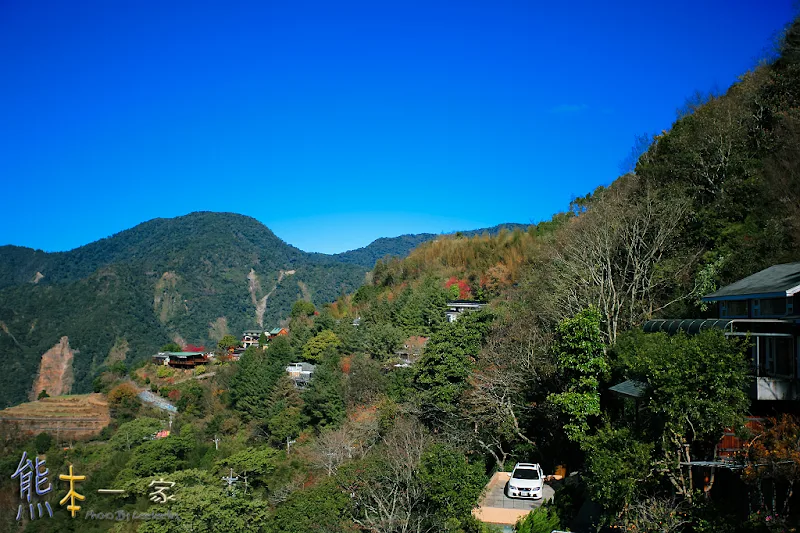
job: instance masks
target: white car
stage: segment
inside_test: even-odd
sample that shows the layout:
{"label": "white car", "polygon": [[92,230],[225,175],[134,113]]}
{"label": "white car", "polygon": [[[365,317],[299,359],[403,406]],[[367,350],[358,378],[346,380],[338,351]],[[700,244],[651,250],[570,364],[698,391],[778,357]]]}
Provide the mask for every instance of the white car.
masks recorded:
{"label": "white car", "polygon": [[507,497],[541,499],[543,496],[543,490],[544,476],[541,468],[539,464],[527,463],[517,463],[512,471],[511,476],[506,486],[505,493]]}

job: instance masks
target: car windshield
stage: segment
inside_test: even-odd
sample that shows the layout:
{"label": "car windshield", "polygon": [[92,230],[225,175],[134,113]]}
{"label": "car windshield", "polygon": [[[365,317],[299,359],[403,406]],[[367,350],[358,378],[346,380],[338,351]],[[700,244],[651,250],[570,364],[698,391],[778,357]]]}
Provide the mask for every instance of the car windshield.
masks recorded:
{"label": "car windshield", "polygon": [[513,477],[517,479],[535,480],[539,480],[539,474],[538,470],[532,469],[517,469],[514,473]]}

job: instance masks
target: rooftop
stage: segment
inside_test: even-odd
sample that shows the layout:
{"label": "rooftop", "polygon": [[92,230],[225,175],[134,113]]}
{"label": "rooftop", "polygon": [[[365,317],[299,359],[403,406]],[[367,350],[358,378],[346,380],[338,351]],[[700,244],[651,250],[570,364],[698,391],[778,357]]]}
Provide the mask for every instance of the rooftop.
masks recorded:
{"label": "rooftop", "polygon": [[703,301],[740,300],[755,298],[776,298],[792,296],[800,292],[800,261],[772,266],[736,282],[726,286],[715,292],[703,297]]}
{"label": "rooftop", "polygon": [[627,380],[609,388],[609,390],[625,396],[636,398],[642,397],[646,391],[647,387],[647,384],[636,380]]}
{"label": "rooftop", "polygon": [[205,354],[202,352],[165,352],[171,357],[183,358],[195,356],[201,356]]}

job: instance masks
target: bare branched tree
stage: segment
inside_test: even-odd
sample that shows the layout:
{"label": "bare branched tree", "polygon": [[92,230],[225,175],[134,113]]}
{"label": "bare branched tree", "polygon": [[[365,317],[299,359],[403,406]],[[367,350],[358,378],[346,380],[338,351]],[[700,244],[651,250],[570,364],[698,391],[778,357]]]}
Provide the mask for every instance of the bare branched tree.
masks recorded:
{"label": "bare branched tree", "polygon": [[425,490],[418,480],[417,475],[424,452],[431,442],[431,437],[425,428],[415,420],[400,417],[392,430],[382,440],[370,468],[353,481],[351,486],[347,487],[353,497],[356,511],[352,519],[364,530],[376,533],[423,533],[431,530],[429,517],[425,511]]}
{"label": "bare branched tree", "polygon": [[486,452],[493,456],[499,468],[503,468],[509,445],[519,441],[536,445],[524,430],[523,421],[532,407],[527,403],[530,391],[537,387],[540,380],[553,372],[553,363],[547,352],[547,341],[537,327],[532,327],[528,321],[512,320],[496,330],[476,360],[476,369],[470,377],[470,387],[463,398],[465,409],[461,412],[468,426],[473,428],[475,442]]}
{"label": "bare branched tree", "polygon": [[340,466],[350,460],[363,458],[366,454],[375,444],[378,437],[378,421],[372,417],[364,420],[348,420],[340,428],[326,430],[321,433],[315,444],[312,462],[326,471],[328,476],[334,475]]}
{"label": "bare branched tree", "polygon": [[677,247],[679,234],[685,222],[689,208],[689,200],[675,193],[668,197],[640,184],[637,176],[627,176],[624,182],[620,180],[594,202],[588,212],[572,221],[555,255],[551,270],[552,297],[550,301],[552,315],[556,320],[573,315],[590,305],[597,307],[604,316],[606,337],[610,344],[614,342],[619,331],[636,326],[676,300],[664,301],[662,292],[677,276],[685,273],[692,267],[694,257],[678,263],[669,254]]}
{"label": "bare branched tree", "polygon": [[679,500],[675,498],[666,498],[652,497],[647,499],[631,503],[625,510],[616,525],[625,530],[632,530],[646,532],[655,532],[666,533],[682,531],[691,522],[690,515],[690,505],[684,500]]}
{"label": "bare branched tree", "polygon": [[795,113],[794,115],[788,114],[781,123],[781,135],[785,140],[784,145],[765,162],[765,173],[769,189],[773,196],[772,200],[782,207],[778,212],[785,213],[785,223],[796,248],[800,248],[800,184],[800,114]]}

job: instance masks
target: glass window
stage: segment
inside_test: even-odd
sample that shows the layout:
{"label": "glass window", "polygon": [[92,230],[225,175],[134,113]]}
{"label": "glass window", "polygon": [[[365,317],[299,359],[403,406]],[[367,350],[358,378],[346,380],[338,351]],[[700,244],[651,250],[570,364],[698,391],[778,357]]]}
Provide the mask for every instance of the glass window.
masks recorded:
{"label": "glass window", "polygon": [[515,469],[513,477],[517,479],[534,480],[539,480],[539,474],[538,470],[524,468],[520,468],[516,470]]}
{"label": "glass window", "polygon": [[782,316],[786,314],[786,298],[777,298],[775,299],[762,299],[760,302],[760,316]]}
{"label": "glass window", "polygon": [[786,337],[761,337],[756,339],[759,344],[759,357],[760,375],[777,377],[780,376],[792,376],[794,373],[794,352],[793,339]]}
{"label": "glass window", "polygon": [[722,317],[748,317],[748,300],[738,300],[736,301],[731,301],[723,302],[722,311]]}

